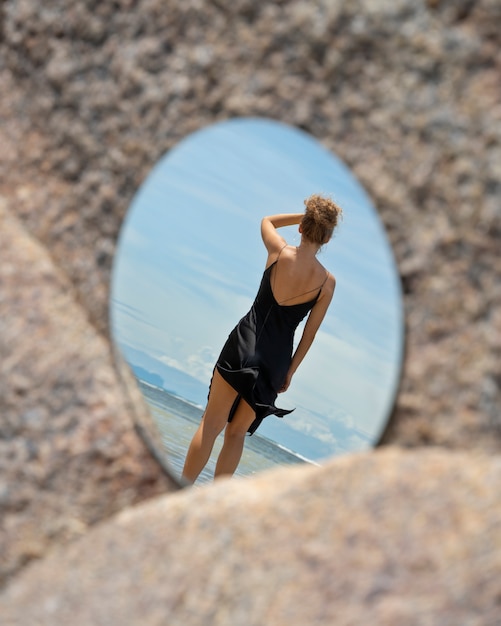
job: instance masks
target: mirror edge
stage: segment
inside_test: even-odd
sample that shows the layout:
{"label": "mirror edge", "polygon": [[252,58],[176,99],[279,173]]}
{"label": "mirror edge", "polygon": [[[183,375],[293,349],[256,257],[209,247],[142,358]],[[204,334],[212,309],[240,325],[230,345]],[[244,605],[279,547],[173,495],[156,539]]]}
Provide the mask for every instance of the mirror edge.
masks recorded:
{"label": "mirror edge", "polygon": [[139,388],[137,380],[114,340],[110,323],[110,329],[107,337],[110,343],[113,366],[120,386],[124,393],[124,400],[133,424],[134,431],[144,445],[148,452],[156,462],[162,472],[169,479],[174,493],[191,485],[179,477],[169,463],[166,457],[160,453],[164,448],[159,430],[154,421],[149,408]]}

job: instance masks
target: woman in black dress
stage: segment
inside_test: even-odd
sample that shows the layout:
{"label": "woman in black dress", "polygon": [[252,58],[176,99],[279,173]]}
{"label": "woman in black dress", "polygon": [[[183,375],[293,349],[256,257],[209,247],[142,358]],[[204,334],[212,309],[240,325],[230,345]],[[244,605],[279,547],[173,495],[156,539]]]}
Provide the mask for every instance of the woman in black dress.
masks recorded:
{"label": "woman in black dress", "polygon": [[[215,366],[206,409],[188,450],[183,472],[184,480],[194,482],[208,461],[216,438],[225,427],[224,442],[217,461],[215,477],[234,474],[241,457],[246,433],[252,434],[266,416],[273,414],[282,417],[290,412],[274,406],[277,394],[286,391],[294,374],[308,351],[330,303],[335,289],[335,278],[317,260],[316,255],[323,244],[329,241],[342,213],[340,207],[331,200],[315,194],[305,201],[306,213],[276,215],[263,218],[261,225],[262,238],[268,253],[267,263],[256,298],[251,308],[229,335]],[[277,231],[277,228],[299,224],[301,242],[299,246],[290,246]],[[293,353],[294,334],[299,322],[308,315],[299,345]]]}

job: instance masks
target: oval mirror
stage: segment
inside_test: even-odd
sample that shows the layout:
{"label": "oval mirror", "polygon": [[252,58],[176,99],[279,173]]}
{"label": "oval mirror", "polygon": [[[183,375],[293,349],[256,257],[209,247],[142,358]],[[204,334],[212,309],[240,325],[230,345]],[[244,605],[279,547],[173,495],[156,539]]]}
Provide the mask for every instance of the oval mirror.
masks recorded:
{"label": "oval mirror", "polygon": [[[315,192],[332,197],[344,209],[344,217],[332,240],[319,253],[319,261],[335,275],[338,284],[332,302],[311,348],[287,392],[277,398],[277,406],[296,410],[282,419],[269,415],[253,436],[247,437],[237,475],[251,474],[277,464],[306,462],[319,463],[325,458],[364,449],[377,443],[391,414],[400,377],[404,337],[403,311],[400,284],[392,252],[372,202],[347,167],[307,133],[274,121],[244,118],[222,122],[191,134],[159,161],[135,196],[122,227],[112,277],[110,314],[113,340],[134,372],[162,437],[168,461],[180,474],[189,443],[200,421],[215,361],[230,331],[252,305],[268,257],[260,236],[260,221],[265,215],[305,211],[303,200]],[[213,455],[198,481],[211,480],[221,442],[216,442]],[[279,231],[290,244],[299,246],[300,236],[296,225]]]}

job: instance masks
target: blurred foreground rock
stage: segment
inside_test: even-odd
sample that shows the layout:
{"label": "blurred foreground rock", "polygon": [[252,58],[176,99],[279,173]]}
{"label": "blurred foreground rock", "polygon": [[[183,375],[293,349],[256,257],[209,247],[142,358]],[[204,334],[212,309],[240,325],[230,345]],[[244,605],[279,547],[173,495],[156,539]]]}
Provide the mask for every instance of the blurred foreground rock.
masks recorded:
{"label": "blurred foreground rock", "polygon": [[281,469],[256,478],[228,480],[133,507],[89,532],[84,538],[26,569],[0,598],[0,610],[5,626],[71,624],[75,626],[133,625],[156,626],[232,625],[239,626],[330,624],[342,626],[366,624],[446,626],[499,624],[501,563],[501,460],[435,450],[405,453],[389,450],[339,459],[322,468]]}
{"label": "blurred foreground rock", "polygon": [[133,419],[139,409],[138,403],[122,385],[112,365],[110,347],[89,323],[84,311],[75,301],[72,287],[68,280],[53,264],[46,250],[23,230],[18,221],[0,206],[0,355],[0,582],[31,559],[40,557],[53,545],[80,536],[92,524],[127,506],[151,496],[174,488],[136,433]]}

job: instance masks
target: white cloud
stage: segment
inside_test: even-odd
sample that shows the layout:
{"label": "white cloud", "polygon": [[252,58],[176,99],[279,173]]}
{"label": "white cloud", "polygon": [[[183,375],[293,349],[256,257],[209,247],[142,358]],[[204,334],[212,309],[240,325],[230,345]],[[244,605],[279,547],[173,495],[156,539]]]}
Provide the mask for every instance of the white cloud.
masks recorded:
{"label": "white cloud", "polygon": [[185,371],[192,376],[203,382],[205,382],[211,378],[215,362],[217,355],[212,347],[208,346],[205,346],[196,353],[189,356],[186,361],[185,367],[186,367]]}
{"label": "white cloud", "polygon": [[158,360],[167,365],[187,374],[204,383],[208,383],[211,377],[217,356],[213,348],[209,346],[204,346],[198,351],[183,358],[174,358],[165,354],[159,357]]}
{"label": "white cloud", "polygon": [[180,361],[171,357],[166,355],[158,356],[158,360],[162,362],[164,364],[170,367],[177,369],[181,371],[184,371],[183,363]]}

